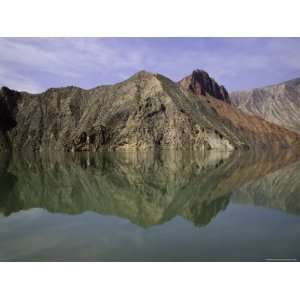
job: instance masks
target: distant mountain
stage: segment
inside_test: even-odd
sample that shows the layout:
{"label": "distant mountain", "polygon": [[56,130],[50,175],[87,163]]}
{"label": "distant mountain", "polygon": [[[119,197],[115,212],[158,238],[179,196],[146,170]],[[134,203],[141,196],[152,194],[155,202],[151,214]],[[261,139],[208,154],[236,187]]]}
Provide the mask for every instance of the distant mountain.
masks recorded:
{"label": "distant mountain", "polygon": [[258,116],[264,119],[294,131],[300,133],[300,78],[299,78],[278,84],[255,89],[249,91],[233,92],[230,94],[231,102],[243,111],[249,114]]}
{"label": "distant mountain", "polygon": [[52,88],[41,94],[31,94],[24,92],[17,92],[3,87],[0,91],[0,148],[12,148],[17,151],[24,150],[41,151],[45,150],[62,151],[88,151],[130,149],[138,149],[142,150],[159,148],[186,149],[198,149],[207,150],[214,149],[225,150],[257,148],[264,149],[270,147],[279,148],[291,146],[300,142],[299,135],[288,130],[253,116],[249,116],[228,103],[227,90],[220,86],[203,71],[195,70],[192,75],[184,79],[180,83],[176,83],[161,75],[142,71],[122,82],[114,85],[101,86],[88,90],[75,87]]}

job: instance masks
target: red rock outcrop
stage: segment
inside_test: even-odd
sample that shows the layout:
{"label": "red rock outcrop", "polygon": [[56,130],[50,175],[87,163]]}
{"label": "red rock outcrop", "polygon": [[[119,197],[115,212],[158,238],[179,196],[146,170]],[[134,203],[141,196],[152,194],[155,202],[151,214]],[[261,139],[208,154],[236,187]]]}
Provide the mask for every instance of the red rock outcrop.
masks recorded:
{"label": "red rock outcrop", "polygon": [[180,86],[186,89],[191,91],[195,94],[199,96],[201,95],[206,96],[207,94],[217,99],[230,103],[229,95],[225,87],[221,85],[221,86],[212,78],[210,77],[208,73],[202,70],[197,69],[192,72],[192,74],[184,78],[179,82]]}

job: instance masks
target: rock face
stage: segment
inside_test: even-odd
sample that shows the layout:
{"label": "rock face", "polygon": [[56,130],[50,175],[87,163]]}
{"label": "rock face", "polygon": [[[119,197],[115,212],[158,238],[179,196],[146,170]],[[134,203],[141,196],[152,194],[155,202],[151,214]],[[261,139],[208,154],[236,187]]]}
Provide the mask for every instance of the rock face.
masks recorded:
{"label": "rock face", "polygon": [[179,83],[183,88],[191,91],[195,94],[199,96],[202,95],[204,96],[209,95],[217,99],[230,103],[229,95],[227,91],[224,86],[219,86],[217,82],[212,78],[210,77],[208,73],[202,70],[197,69],[190,75],[182,79]]}
{"label": "rock face", "polygon": [[7,132],[16,126],[15,116],[16,112],[17,102],[20,94],[18,92],[12,91],[7,88],[3,87],[0,91],[0,151],[3,150],[10,150],[11,146],[9,138],[7,134]]}
{"label": "rock face", "polygon": [[278,84],[248,91],[234,92],[230,94],[231,100],[233,104],[243,111],[249,114],[258,116],[279,125],[296,132],[300,133],[300,78]]}
{"label": "rock face", "polygon": [[41,94],[34,94],[14,92],[6,88],[2,89],[1,114],[9,117],[2,125],[2,131],[11,142],[13,149],[18,151],[26,149],[36,151],[96,151],[101,150],[170,148],[175,149],[208,149],[231,150],[241,148],[266,148],[270,147],[279,148],[286,147],[299,143],[300,139],[297,134],[255,117],[246,115],[224,101],[217,100],[208,94],[204,95],[198,95],[161,75],[141,71],[125,81],[111,86],[101,86],[88,90],[75,87],[53,88]]}

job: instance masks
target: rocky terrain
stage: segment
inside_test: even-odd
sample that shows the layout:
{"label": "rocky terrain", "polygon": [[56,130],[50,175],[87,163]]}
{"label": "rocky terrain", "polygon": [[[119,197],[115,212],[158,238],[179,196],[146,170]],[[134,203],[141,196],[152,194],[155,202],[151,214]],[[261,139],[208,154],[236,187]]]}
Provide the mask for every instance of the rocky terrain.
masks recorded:
{"label": "rocky terrain", "polygon": [[17,101],[21,94],[15,91],[12,91],[7,88],[3,87],[0,91],[0,152],[2,148],[3,149],[11,149],[11,144],[8,135],[8,131],[9,131],[17,125],[15,118],[16,118],[15,114],[15,110],[17,106]]}
{"label": "rocky terrain", "polygon": [[[231,154],[212,151],[206,153],[163,151],[158,153],[150,152],[93,153],[82,153],[48,156],[37,154],[26,156],[18,155],[12,158],[6,155],[7,163],[0,165],[0,212],[6,215],[33,208],[42,208],[54,213],[79,214],[89,210],[104,215],[113,215],[130,220],[133,223],[143,227],[147,227],[166,222],[177,216],[183,217],[196,225],[207,225],[219,212],[226,208],[232,196],[236,192],[251,195],[259,194],[261,197],[252,197],[239,198],[239,201],[282,210],[292,213],[300,213],[300,209],[297,196],[300,187],[299,174],[298,152],[285,151],[278,153],[258,155],[252,152]],[[267,201],[270,192],[278,195],[275,201]],[[260,187],[265,181],[267,189]]]}
{"label": "rocky terrain", "polygon": [[258,116],[264,119],[296,132],[300,134],[300,78],[299,78],[278,84],[246,91],[237,92],[233,92],[230,94],[230,98],[233,104],[241,110],[249,114]]}
{"label": "rocky terrain", "polygon": [[204,72],[198,70],[177,84],[164,76],[143,71],[139,72],[127,80],[114,85],[101,86],[88,90],[75,87],[52,88],[41,94],[32,94],[14,91],[2,87],[0,94],[0,140],[2,149],[42,151],[87,151],[133,149],[143,150],[148,149],[195,149],[208,150],[215,149],[219,150],[285,148],[299,143],[300,135],[254,116],[249,116],[228,103],[228,94],[224,87],[220,86]]}
{"label": "rocky terrain", "polygon": [[184,89],[192,91],[195,94],[199,96],[204,96],[209,95],[217,99],[230,103],[230,100],[229,95],[225,87],[221,85],[221,86],[212,78],[210,77],[208,73],[203,70],[198,69],[194,71],[193,70],[192,74],[182,79],[179,83]]}

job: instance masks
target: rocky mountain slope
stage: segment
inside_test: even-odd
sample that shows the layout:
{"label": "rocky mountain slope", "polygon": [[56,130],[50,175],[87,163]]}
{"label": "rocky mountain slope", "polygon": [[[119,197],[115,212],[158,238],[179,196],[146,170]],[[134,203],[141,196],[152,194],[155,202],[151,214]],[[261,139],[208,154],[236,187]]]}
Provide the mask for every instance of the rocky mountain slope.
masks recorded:
{"label": "rocky mountain slope", "polygon": [[11,146],[9,138],[7,132],[9,131],[17,125],[15,118],[16,118],[15,114],[15,110],[17,106],[17,101],[20,97],[20,93],[16,92],[17,91],[12,91],[7,88],[3,87],[0,91],[0,152],[2,148],[3,149],[11,149]]}
{"label": "rocky mountain slope", "polygon": [[228,103],[230,103],[229,95],[225,87],[221,85],[221,86],[212,78],[210,77],[208,73],[203,70],[198,69],[194,71],[193,70],[192,74],[182,79],[179,83],[183,88],[191,91],[195,94],[199,96],[203,95],[204,96],[209,95],[217,99],[222,100]]}
{"label": "rocky mountain slope", "polygon": [[[0,125],[0,138],[3,142],[1,148],[9,148],[9,143],[13,149],[18,151],[26,149],[37,151],[53,150],[76,151],[93,151],[102,150],[172,148],[177,149],[214,149],[225,150],[257,148],[264,149],[269,147],[278,148],[287,147],[299,143],[300,138],[297,134],[256,117],[245,114],[226,102],[224,89],[208,79],[209,84],[201,86],[205,95],[196,89],[190,89],[190,85],[183,84],[187,79],[178,84],[161,75],[141,71],[127,80],[117,84],[108,86],[101,86],[88,90],[75,87],[52,88],[41,94],[33,94],[12,91],[7,88],[2,88],[0,94],[0,115],[5,116]],[[195,73],[198,81],[200,75],[198,70],[191,75]],[[223,93],[223,99],[216,99]]]}
{"label": "rocky mountain slope", "polygon": [[300,133],[300,78],[299,78],[285,82],[261,88],[254,89],[249,91],[233,92],[229,95],[233,104],[243,111],[249,114],[258,116],[264,119],[294,131]]}

